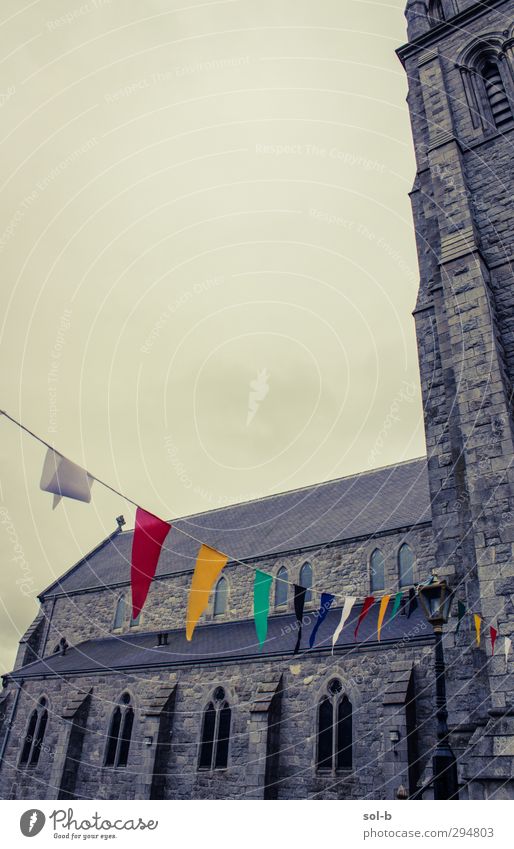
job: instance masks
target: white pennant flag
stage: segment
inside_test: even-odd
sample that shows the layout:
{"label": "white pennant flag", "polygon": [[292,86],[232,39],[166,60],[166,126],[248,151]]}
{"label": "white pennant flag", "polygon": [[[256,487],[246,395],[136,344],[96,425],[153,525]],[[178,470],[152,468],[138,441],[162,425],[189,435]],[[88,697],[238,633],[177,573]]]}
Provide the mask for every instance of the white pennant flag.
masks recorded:
{"label": "white pennant flag", "polygon": [[506,637],[505,638],[504,648],[505,650],[505,658],[507,662],[508,660],[508,656],[512,646],[512,642],[510,638]]}
{"label": "white pennant flag", "polygon": [[64,457],[54,450],[49,448],[46,455],[40,483],[40,489],[54,494],[53,509],[55,508],[63,496],[69,497],[87,503],[91,502],[91,487],[94,479],[82,468]]}
{"label": "white pennant flag", "polygon": [[333,635],[332,640],[332,654],[333,654],[335,645],[346,622],[357,599],[353,597],[346,597],[343,608],[340,621]]}

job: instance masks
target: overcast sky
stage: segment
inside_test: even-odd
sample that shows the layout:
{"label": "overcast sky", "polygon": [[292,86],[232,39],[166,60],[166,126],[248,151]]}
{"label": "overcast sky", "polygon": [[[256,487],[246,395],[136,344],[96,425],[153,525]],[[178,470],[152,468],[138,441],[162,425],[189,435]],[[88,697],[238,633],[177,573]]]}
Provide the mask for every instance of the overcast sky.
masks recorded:
{"label": "overcast sky", "polygon": [[[0,112],[1,162],[0,248],[2,276],[0,405],[66,454],[165,519],[306,485],[424,454],[413,310],[417,288],[417,267],[409,198],[415,171],[403,70],[393,50],[405,41],[404,0],[223,0],[219,2],[74,0],[2,0]],[[45,450],[3,418],[1,428],[0,542],[0,671],[11,668],[17,641],[37,612],[36,594],[115,528],[118,513],[133,525],[133,508],[95,483],[91,505],[67,501],[52,512],[52,497],[38,489]]]}

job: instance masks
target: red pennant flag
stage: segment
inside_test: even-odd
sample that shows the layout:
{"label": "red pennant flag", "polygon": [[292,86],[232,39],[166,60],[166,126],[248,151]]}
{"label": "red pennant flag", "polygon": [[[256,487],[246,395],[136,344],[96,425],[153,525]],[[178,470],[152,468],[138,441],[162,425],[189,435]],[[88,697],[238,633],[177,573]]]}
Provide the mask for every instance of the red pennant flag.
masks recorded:
{"label": "red pennant flag", "polygon": [[492,651],[492,655],[494,655],[494,651],[496,639],[498,635],[498,633],[497,629],[492,626],[490,626],[490,635]]}
{"label": "red pennant flag", "polygon": [[145,603],[150,585],[154,576],[163,543],[172,526],[138,506],[136,513],[136,520],[132,547],[131,578],[133,620],[137,618]]}
{"label": "red pennant flag", "polygon": [[357,634],[361,623],[369,611],[370,608],[373,604],[375,600],[374,596],[369,596],[364,599],[362,610],[359,615],[356,628],[354,634],[355,639],[357,638]]}

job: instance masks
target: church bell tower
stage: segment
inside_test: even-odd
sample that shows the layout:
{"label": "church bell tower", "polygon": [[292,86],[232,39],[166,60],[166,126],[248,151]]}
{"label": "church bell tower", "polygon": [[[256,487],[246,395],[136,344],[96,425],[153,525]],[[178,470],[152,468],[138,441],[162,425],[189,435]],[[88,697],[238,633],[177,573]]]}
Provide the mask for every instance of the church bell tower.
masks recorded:
{"label": "church bell tower", "polygon": [[[447,580],[468,612],[456,633],[455,610],[444,637],[451,742],[458,759],[461,798],[514,798],[514,651],[505,659],[504,637],[514,638],[514,290],[513,263],[514,45],[511,0],[408,0],[406,11],[409,42],[397,51],[408,77],[408,98],[416,156],[417,171],[411,195],[420,273],[419,295],[414,313],[418,345],[437,574]],[[491,651],[490,625],[499,631],[494,655]],[[475,613],[481,618],[480,646],[475,633]]]}

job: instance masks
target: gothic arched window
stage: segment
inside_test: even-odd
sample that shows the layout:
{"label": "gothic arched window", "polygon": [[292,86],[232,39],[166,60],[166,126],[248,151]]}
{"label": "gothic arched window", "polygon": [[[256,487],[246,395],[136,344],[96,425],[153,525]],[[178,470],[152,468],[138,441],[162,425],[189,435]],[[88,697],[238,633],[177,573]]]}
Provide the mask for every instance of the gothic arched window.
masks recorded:
{"label": "gothic arched window", "polygon": [[325,693],[318,704],[317,731],[317,768],[321,771],[334,771],[352,768],[353,731],[352,726],[352,705],[344,691],[342,683],[339,679],[335,678],[328,683]]}
{"label": "gothic arched window", "polygon": [[205,770],[222,769],[227,768],[230,736],[231,716],[231,709],[225,697],[225,690],[221,687],[217,687],[204,712],[199,754],[199,769]]}
{"label": "gothic arched window", "polygon": [[116,607],[113,625],[113,629],[120,629],[124,626],[125,620],[125,615],[126,605],[125,596],[123,595],[118,598],[117,602]]}
{"label": "gothic arched window", "polygon": [[398,554],[398,561],[399,583],[399,587],[411,586],[414,582],[414,555],[409,545],[405,543],[400,548]]}
{"label": "gothic arched window", "polygon": [[228,595],[228,583],[225,577],[222,576],[219,580],[215,588],[213,612],[215,617],[225,614],[227,609]]}
{"label": "gothic arched window", "polygon": [[124,693],[112,714],[109,729],[107,740],[104,765],[112,767],[125,767],[127,763],[134,719],[134,713],[131,703],[131,699],[129,693]]}
{"label": "gothic arched window", "polygon": [[31,713],[23,743],[19,764],[21,765],[36,766],[39,760],[40,755],[48,719],[47,700],[45,697],[41,697],[36,708]]}
{"label": "gothic arched window", "polygon": [[442,0],[430,0],[428,11],[428,15],[429,21],[431,26],[435,26],[444,21],[445,17],[443,5]]}
{"label": "gothic arched window", "polygon": [[494,123],[497,129],[502,130],[506,129],[512,125],[513,121],[513,115],[498,63],[494,59],[490,58],[485,61],[480,70],[480,75],[482,78],[485,88],[485,92],[489,103]]}
{"label": "gothic arched window", "polygon": [[300,585],[306,589],[305,599],[305,603],[312,601],[312,590],[313,578],[312,567],[310,563],[306,561],[301,568],[300,573]]}
{"label": "gothic arched window", "polygon": [[278,571],[275,588],[275,606],[279,607],[287,605],[288,597],[288,573],[286,567],[281,567]]}
{"label": "gothic arched window", "polygon": [[370,560],[370,588],[372,592],[382,590],[385,588],[385,579],[384,558],[381,551],[379,549],[375,549],[372,554]]}
{"label": "gothic arched window", "polygon": [[130,624],[130,627],[135,627],[139,625],[140,624],[141,616],[141,612],[139,612],[135,620],[131,614]]}

